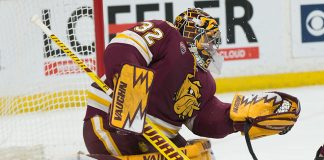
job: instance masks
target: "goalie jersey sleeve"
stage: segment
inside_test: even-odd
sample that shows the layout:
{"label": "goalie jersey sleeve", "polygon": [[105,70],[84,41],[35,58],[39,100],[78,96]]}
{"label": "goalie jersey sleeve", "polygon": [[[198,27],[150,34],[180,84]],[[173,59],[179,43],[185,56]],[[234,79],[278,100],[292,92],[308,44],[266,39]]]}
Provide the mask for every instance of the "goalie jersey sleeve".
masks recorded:
{"label": "goalie jersey sleeve", "polygon": [[215,138],[222,138],[234,132],[233,123],[231,119],[229,117],[229,112],[230,104],[221,102],[217,97],[212,97],[214,98],[210,99],[204,107],[197,115],[194,119],[193,123],[191,127],[191,131],[197,135],[206,137]]}
{"label": "goalie jersey sleeve", "polygon": [[200,90],[202,95],[200,101],[200,108],[198,112],[188,120],[185,124],[194,134],[201,136],[213,138],[222,138],[234,132],[235,132],[233,126],[233,122],[230,118],[230,114],[229,114],[231,103],[225,103],[221,101],[214,95],[216,90],[216,84],[210,72],[197,72],[196,80],[200,82],[201,87]]}

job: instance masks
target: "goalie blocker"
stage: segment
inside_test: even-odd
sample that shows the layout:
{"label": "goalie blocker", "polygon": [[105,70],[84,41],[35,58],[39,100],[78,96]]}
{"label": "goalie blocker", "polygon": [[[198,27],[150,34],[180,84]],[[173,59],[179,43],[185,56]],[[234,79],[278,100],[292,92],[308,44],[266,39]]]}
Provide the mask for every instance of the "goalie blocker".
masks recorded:
{"label": "goalie blocker", "polygon": [[111,126],[126,131],[133,132],[140,135],[143,131],[146,113],[145,109],[146,110],[149,93],[153,79],[154,74],[153,71],[140,67],[127,64],[124,64],[118,78],[116,86],[114,90],[114,96],[112,104],[112,111],[110,114],[110,122],[109,120]]}

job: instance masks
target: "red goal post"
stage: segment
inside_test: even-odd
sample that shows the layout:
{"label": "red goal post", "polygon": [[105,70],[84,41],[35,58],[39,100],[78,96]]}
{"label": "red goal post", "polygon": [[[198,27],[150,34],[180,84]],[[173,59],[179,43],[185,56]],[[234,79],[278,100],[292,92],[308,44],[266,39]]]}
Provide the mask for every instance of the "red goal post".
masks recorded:
{"label": "red goal post", "polygon": [[103,36],[106,36],[104,30],[104,25],[103,0],[93,0],[94,16],[95,34],[96,47],[97,57],[97,73],[100,78],[104,73],[103,56],[103,55],[105,48],[105,37]]}

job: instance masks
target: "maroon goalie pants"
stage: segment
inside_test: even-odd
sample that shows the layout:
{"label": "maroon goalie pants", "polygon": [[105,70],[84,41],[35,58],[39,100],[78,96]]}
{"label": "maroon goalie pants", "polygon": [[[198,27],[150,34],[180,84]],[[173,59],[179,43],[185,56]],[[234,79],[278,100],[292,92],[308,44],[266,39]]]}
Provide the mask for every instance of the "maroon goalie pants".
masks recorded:
{"label": "maroon goalie pants", "polygon": [[[103,155],[135,155],[147,153],[158,152],[142,135],[136,135],[128,133],[124,133],[110,127],[108,123],[108,116],[100,116],[98,115],[84,121],[83,133],[84,141],[88,151],[92,155],[96,155],[96,157]],[[171,139],[178,147],[184,147],[187,143],[185,139],[179,134],[176,137]]]}

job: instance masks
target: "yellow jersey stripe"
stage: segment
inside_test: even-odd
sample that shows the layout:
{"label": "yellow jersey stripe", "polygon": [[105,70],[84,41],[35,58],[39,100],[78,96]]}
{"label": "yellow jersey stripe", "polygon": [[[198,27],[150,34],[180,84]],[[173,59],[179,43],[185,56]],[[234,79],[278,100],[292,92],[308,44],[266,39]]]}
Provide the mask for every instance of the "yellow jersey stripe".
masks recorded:
{"label": "yellow jersey stripe", "polygon": [[99,134],[97,130],[97,126],[94,118],[95,118],[97,117],[93,117],[92,119],[91,117],[91,121],[93,129],[93,130],[95,134],[104,145],[106,149],[108,152],[108,153],[112,154],[112,152],[110,151],[108,146],[106,142],[103,137]]}
{"label": "yellow jersey stripe", "polygon": [[115,142],[108,131],[107,130],[103,128],[103,122],[102,117],[99,117],[100,125],[101,130],[105,132],[109,139],[115,150],[119,156],[122,155]]}
{"label": "yellow jersey stripe", "polygon": [[117,34],[115,38],[124,38],[129,39],[133,41],[142,48],[147,56],[149,57],[149,58],[151,62],[152,58],[149,54],[148,51],[140,42],[133,38],[125,34],[119,33],[121,34]]}

